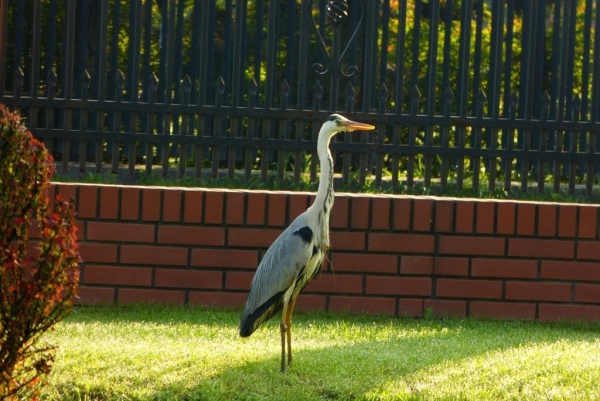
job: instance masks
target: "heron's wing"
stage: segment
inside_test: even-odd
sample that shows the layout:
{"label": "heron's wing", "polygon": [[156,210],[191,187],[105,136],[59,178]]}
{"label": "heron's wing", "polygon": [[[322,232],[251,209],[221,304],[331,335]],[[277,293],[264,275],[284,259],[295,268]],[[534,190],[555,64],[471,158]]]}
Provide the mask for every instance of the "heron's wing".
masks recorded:
{"label": "heron's wing", "polygon": [[308,227],[300,215],[275,241],[268,250],[258,267],[252,282],[246,306],[242,316],[239,335],[248,336],[262,323],[271,317],[281,309],[285,292],[290,288],[302,273],[314,252],[312,229]]}

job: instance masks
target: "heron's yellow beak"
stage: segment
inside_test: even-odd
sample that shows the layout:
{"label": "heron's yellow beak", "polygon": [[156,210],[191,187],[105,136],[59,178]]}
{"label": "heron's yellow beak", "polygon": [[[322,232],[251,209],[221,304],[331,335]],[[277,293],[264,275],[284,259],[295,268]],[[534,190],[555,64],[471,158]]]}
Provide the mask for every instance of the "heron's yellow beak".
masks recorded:
{"label": "heron's yellow beak", "polygon": [[368,124],[361,123],[349,120],[345,120],[347,121],[343,121],[343,125],[344,125],[346,130],[352,131],[357,130],[371,130],[375,129],[375,126]]}

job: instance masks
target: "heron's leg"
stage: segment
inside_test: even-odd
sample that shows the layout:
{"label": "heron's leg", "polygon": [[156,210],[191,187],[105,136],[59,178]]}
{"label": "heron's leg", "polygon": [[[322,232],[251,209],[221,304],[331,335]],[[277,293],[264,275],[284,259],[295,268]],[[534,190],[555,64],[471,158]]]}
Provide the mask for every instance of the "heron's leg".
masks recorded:
{"label": "heron's leg", "polygon": [[281,359],[281,372],[285,374],[285,342],[287,327],[285,323],[285,318],[286,318],[285,314],[286,310],[284,307],[284,311],[280,325],[281,335],[281,346],[282,350]]}
{"label": "heron's leg", "polygon": [[292,298],[289,302],[286,315],[287,315],[286,325],[287,327],[287,336],[288,358],[288,364],[291,364],[292,360],[291,334],[291,331],[292,323],[291,323],[294,306],[295,306],[296,298]]}

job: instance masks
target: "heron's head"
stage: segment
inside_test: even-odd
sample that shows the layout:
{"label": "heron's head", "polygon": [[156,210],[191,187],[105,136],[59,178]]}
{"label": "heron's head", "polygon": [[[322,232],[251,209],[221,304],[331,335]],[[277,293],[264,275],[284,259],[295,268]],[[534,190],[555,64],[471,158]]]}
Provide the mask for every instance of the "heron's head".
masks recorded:
{"label": "heron's head", "polygon": [[345,131],[364,130],[372,130],[376,128],[372,125],[356,122],[348,119],[338,114],[331,114],[327,119],[322,126],[320,136],[325,135],[328,139],[339,132]]}

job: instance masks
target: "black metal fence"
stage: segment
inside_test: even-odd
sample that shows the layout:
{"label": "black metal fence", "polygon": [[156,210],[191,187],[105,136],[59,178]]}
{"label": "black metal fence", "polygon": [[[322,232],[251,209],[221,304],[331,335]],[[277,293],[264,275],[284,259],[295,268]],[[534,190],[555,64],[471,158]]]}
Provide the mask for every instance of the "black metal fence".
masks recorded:
{"label": "black metal fence", "polygon": [[317,178],[315,141],[322,119],[334,110],[377,126],[376,131],[345,134],[332,144],[342,181],[364,183],[369,178],[412,186],[418,178],[426,187],[439,178],[440,185],[510,187],[516,180],[524,191],[532,185],[558,192],[563,183],[572,192],[579,183],[591,193],[600,164],[598,135],[600,125],[600,0],[277,0],[61,0],[7,0],[0,2],[0,101],[22,112],[34,135],[44,140],[64,171],[75,163],[81,171],[101,171],[107,164],[112,172],[124,167],[132,174],[139,166],[148,173],[159,166],[164,176],[175,170],[181,175],[242,171],[246,178],[258,170],[264,180],[268,175]]}

